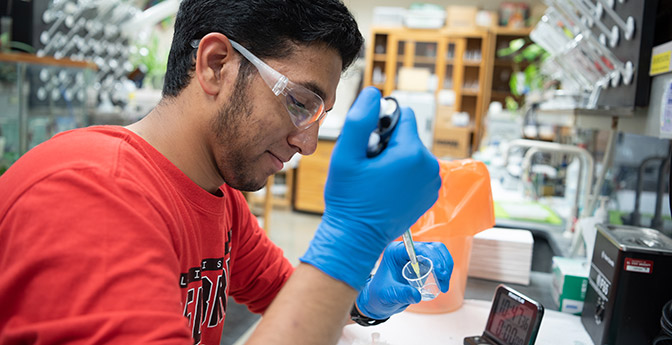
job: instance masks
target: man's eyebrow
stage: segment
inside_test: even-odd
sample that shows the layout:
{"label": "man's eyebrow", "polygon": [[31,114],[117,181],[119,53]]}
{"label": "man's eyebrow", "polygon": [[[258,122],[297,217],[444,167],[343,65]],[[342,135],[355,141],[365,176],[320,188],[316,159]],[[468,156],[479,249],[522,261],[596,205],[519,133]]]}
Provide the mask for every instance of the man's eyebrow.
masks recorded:
{"label": "man's eyebrow", "polygon": [[301,82],[297,83],[301,85],[315,93],[322,98],[322,100],[326,102],[326,95],[324,91],[315,83],[311,81],[307,81],[309,82]]}

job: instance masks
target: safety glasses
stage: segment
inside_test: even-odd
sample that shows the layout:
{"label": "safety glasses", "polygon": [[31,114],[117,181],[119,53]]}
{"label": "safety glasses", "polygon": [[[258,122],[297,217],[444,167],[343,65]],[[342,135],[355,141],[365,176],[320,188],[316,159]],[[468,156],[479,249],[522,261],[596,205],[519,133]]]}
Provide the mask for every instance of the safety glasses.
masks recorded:
{"label": "safety glasses", "polygon": [[[321,97],[312,91],[298,84],[292,82],[285,76],[269,66],[245,48],[233,40],[229,40],[235,50],[236,50],[255,66],[262,78],[274,94],[281,99],[281,102],[286,108],[294,125],[300,129],[307,129],[316,122],[321,123],[326,114],[324,102]],[[197,50],[200,40],[195,40],[190,43]]]}

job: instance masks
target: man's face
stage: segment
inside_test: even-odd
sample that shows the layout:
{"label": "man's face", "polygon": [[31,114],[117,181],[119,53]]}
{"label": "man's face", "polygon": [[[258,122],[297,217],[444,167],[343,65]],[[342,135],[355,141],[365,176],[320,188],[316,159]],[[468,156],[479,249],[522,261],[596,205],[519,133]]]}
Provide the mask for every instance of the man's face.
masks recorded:
{"label": "man's face", "polygon": [[[228,185],[239,190],[250,191],[257,190],[263,187],[268,177],[282,169],[283,165],[296,153],[307,155],[314,153],[317,143],[318,123],[304,130],[295,127],[287,110],[282,103],[284,96],[277,97],[263,81],[254,67],[249,65],[251,71],[247,79],[238,78],[227,102],[220,107],[220,111],[211,122],[210,145],[220,174]],[[324,99],[326,109],[331,109],[335,101],[335,93],[341,71],[341,58],[335,50],[318,45],[316,46],[297,46],[294,54],[287,58],[276,60],[264,60],[267,64],[296,83],[311,89]]]}

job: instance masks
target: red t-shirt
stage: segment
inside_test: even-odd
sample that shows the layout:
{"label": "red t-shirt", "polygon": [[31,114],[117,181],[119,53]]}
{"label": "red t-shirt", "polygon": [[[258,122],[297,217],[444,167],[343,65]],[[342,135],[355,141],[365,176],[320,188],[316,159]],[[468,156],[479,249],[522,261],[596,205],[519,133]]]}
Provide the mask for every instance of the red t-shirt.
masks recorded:
{"label": "red t-shirt", "polygon": [[262,313],[294,270],[283,256],[282,251],[269,240],[252,215],[241,193],[227,186],[221,186],[222,196],[212,195],[198,186],[143,139],[122,127],[99,126],[65,132],[31,150],[0,177],[0,344],[13,343],[51,344],[60,343],[83,344],[104,343],[219,344],[228,296],[233,296],[237,302],[246,304],[252,312]]}

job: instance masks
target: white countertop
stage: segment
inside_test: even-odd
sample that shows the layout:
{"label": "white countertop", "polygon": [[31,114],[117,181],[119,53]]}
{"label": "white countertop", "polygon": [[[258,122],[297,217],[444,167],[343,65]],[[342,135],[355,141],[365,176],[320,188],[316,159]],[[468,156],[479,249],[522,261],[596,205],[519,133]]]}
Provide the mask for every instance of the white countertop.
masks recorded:
{"label": "white countertop", "polygon": [[[461,308],[451,313],[437,314],[422,314],[410,312],[403,312],[390,318],[387,322],[375,326],[365,327],[354,324],[346,326],[339,341],[338,345],[351,345],[372,344],[372,335],[377,332],[380,336],[377,344],[401,345],[405,344],[442,345],[463,345],[463,338],[482,334],[486,324],[491,305],[490,301],[467,299]],[[585,330],[578,316],[551,310],[545,310],[535,345],[593,345],[591,338]]]}

